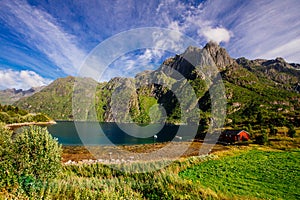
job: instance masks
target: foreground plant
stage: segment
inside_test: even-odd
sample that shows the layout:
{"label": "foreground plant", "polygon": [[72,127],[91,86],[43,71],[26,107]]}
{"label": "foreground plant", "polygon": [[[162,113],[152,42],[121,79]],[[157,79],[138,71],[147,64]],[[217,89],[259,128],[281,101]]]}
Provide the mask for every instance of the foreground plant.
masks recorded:
{"label": "foreground plant", "polygon": [[0,129],[0,136],[1,146],[0,153],[1,157],[0,168],[0,182],[2,190],[13,191],[22,191],[28,194],[35,190],[41,188],[44,183],[54,178],[60,173],[62,168],[61,163],[61,158],[62,148],[58,143],[48,132],[46,128],[36,126],[32,126],[23,129],[23,132],[17,135],[13,141],[12,136],[12,132],[2,127]]}

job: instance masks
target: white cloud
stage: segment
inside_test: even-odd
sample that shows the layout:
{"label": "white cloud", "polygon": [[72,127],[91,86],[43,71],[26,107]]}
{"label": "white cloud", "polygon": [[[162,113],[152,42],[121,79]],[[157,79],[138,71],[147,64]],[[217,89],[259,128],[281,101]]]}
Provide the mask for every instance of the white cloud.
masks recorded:
{"label": "white cloud", "polygon": [[154,70],[158,68],[163,60],[171,54],[160,49],[151,49],[147,48],[147,49],[132,52],[127,53],[127,54],[122,56],[112,63],[106,70],[103,74],[100,81],[107,81],[112,78],[117,76],[128,77],[132,77],[134,76],[138,73],[145,70]]}
{"label": "white cloud", "polygon": [[[165,17],[162,23],[166,23],[168,28],[178,31],[193,37],[196,41],[200,43],[207,42],[212,40],[218,43],[223,42],[229,42],[229,41],[233,35],[231,31],[227,30],[222,24],[217,23],[214,19],[208,18],[205,14],[206,8],[204,3],[201,3],[195,6],[193,6],[188,3],[183,3],[179,1],[166,0],[159,4],[157,11]],[[172,10],[176,10],[177,16],[173,16],[169,11]],[[169,15],[162,14],[163,13],[169,13]]]}
{"label": "white cloud", "polygon": [[261,57],[265,58],[269,58],[282,57],[286,58],[289,62],[299,62],[299,59],[295,59],[300,55],[300,48],[299,46],[300,42],[300,38],[297,38],[287,43],[277,47],[274,49],[272,49],[261,55]]}
{"label": "white cloud", "polygon": [[218,43],[223,42],[229,42],[230,39],[232,34],[226,29],[225,28],[221,28],[219,27],[215,28],[207,27],[209,28],[205,28],[201,31],[204,36],[206,37],[207,41],[213,41]]}
{"label": "white cloud", "polygon": [[7,70],[0,70],[0,81],[1,79],[0,85],[0,89],[14,88],[19,89],[28,89],[32,87],[36,87],[45,85],[49,84],[52,80],[46,79],[40,76],[34,72],[32,71],[25,70],[19,71],[14,71],[9,69]]}
{"label": "white cloud", "polygon": [[4,20],[4,21],[25,39],[28,46],[33,46],[41,52],[45,54],[50,60],[62,69],[65,73],[75,75],[77,71],[86,54],[85,52],[76,45],[76,40],[75,36],[68,33],[64,31],[55,18],[50,15],[46,12],[35,7],[31,6],[25,1],[16,1],[4,0],[1,5],[0,12],[4,13],[0,15]]}
{"label": "white cloud", "polygon": [[228,26],[235,36],[225,46],[233,57],[239,57],[244,56],[250,59],[261,58],[274,58],[279,56],[284,58],[289,62],[300,62],[300,47],[299,42],[300,28],[300,23],[299,0],[289,0],[285,1],[277,0],[253,1],[243,1],[241,2],[229,1],[225,3],[221,0],[216,0],[212,1],[207,1],[204,6],[205,6],[204,13],[206,19],[211,20],[222,21],[224,27]]}

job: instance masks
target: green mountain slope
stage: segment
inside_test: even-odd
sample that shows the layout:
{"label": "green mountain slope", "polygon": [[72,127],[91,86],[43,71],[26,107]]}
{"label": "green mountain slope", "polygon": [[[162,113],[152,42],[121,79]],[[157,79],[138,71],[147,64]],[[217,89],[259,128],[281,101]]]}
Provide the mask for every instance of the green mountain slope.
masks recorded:
{"label": "green mountain slope", "polygon": [[[23,98],[16,102],[15,105],[32,112],[39,112],[44,113],[49,116],[55,119],[73,119],[72,112],[72,98],[74,85],[77,78],[69,76],[65,78],[60,78],[56,80],[46,87],[39,92],[29,97]],[[85,79],[87,84],[89,83],[94,84],[98,84],[97,82],[91,79]]]}
{"label": "green mountain slope", "polygon": [[[204,124],[208,124],[210,118],[211,105],[209,91],[213,86],[213,79],[209,80],[209,76],[214,78],[216,73],[211,66],[216,66],[222,77],[225,86],[227,102],[227,116],[226,121],[227,125],[242,124],[267,124],[282,125],[288,122],[299,126],[300,116],[300,72],[297,64],[290,64],[279,58],[272,60],[248,60],[244,58],[234,59],[229,56],[225,49],[210,41],[203,49],[195,47],[189,47],[183,54],[167,59],[156,71],[145,71],[138,74],[133,78],[114,78],[108,82],[98,83],[90,79],[83,79],[87,82],[79,88],[86,94],[90,94],[90,98],[94,98],[95,107],[85,108],[83,119],[88,119],[92,109],[96,110],[98,120],[110,122],[115,121],[145,123],[151,122],[151,115],[159,115],[159,104],[165,108],[167,122],[171,123],[194,122]],[[65,77],[57,80],[34,95],[19,100],[15,105],[33,112],[42,112],[55,119],[73,119],[72,106],[72,97],[76,77]],[[201,116],[194,117],[192,109],[197,109],[195,103],[183,109],[186,114],[184,121],[181,118],[181,111],[179,101],[175,93],[179,93],[185,97],[184,101],[192,103],[191,95],[183,92],[188,84],[193,88],[199,105]],[[81,107],[75,107],[74,113],[82,112]],[[131,88],[127,93],[119,92]],[[152,118],[159,119],[159,116],[152,116]],[[116,109],[114,104],[120,104]]]}

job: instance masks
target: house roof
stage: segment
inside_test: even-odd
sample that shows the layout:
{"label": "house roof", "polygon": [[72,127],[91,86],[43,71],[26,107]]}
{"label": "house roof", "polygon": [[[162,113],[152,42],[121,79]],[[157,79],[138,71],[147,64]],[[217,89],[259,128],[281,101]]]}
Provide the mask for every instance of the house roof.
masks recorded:
{"label": "house roof", "polygon": [[243,130],[226,130],[222,132],[222,134],[229,135],[238,135],[242,132],[244,131],[245,132],[248,134],[249,134],[247,131]]}

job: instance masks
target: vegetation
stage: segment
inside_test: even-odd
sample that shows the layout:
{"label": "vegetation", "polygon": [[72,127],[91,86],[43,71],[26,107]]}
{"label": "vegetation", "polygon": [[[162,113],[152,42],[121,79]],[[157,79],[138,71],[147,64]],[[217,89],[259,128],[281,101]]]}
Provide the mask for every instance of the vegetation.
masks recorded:
{"label": "vegetation", "polygon": [[[260,130],[262,125],[264,129],[268,129],[270,124],[274,126],[287,126],[289,123],[299,128],[300,116],[300,94],[293,89],[293,85],[299,82],[299,72],[291,68],[287,68],[279,61],[263,66],[255,61],[250,61],[243,58],[237,59],[237,63],[226,67],[221,72],[226,91],[227,103],[227,110],[226,125],[237,128],[246,127],[250,124],[254,130]],[[29,97],[20,100],[15,105],[33,112],[39,112],[44,113],[55,119],[73,120],[72,107],[72,102],[73,86],[76,81],[75,77],[65,77],[57,80],[39,92]],[[136,92],[131,96],[129,105],[124,106],[125,116],[130,116],[137,123],[150,123],[149,108],[157,103],[161,105],[167,110],[167,123],[181,123],[181,114],[180,105],[177,98],[170,89],[153,84],[136,88]],[[113,90],[123,81],[131,87],[138,86],[138,81],[145,82],[155,78],[162,82],[169,82],[173,84],[173,88],[181,88],[184,83],[166,75],[158,70],[150,74],[148,72],[138,76],[134,79],[115,78],[106,83],[98,83],[90,79],[86,79],[86,86],[81,89],[85,94],[91,94],[91,98],[95,97],[95,105],[98,121],[113,121],[111,111],[111,98]],[[204,78],[199,75],[191,68],[192,71],[187,71],[184,65],[181,66],[179,61],[174,58],[170,60],[169,65],[177,63],[179,72],[183,67],[186,74],[191,74],[191,76],[187,76],[187,81],[193,88],[198,99],[199,106],[201,110],[201,116],[197,119],[188,120],[194,122],[200,122],[203,127],[207,125],[202,123],[207,121],[205,117],[209,116],[211,109],[209,87],[206,83]],[[191,94],[185,94],[187,102]],[[7,118],[6,114],[2,114],[0,118]],[[88,116],[93,107],[86,111]],[[269,69],[268,73],[265,72],[264,68]],[[279,77],[284,78],[285,82],[278,78]],[[276,134],[273,128],[271,134]],[[91,88],[87,87],[87,85],[94,86]],[[94,88],[95,91],[88,91]],[[95,96],[92,95],[96,91]]]}
{"label": "vegetation", "polygon": [[[233,147],[228,151],[218,153],[220,158],[214,155],[189,157],[175,161],[170,165],[160,170],[146,173],[129,173],[141,169],[146,170],[150,167],[163,165],[167,161],[162,160],[158,161],[140,162],[119,164],[118,168],[124,171],[119,171],[111,166],[100,164],[61,165],[61,157],[62,151],[56,140],[51,137],[45,128],[35,127],[24,128],[22,133],[12,138],[12,132],[6,129],[2,123],[0,130],[0,198],[17,199],[31,198],[60,199],[160,199],[234,199],[256,198],[273,199],[281,198],[288,199],[297,199],[300,195],[298,190],[300,169],[300,151],[294,147],[299,147],[299,137],[285,139],[292,147],[285,151],[274,150],[257,146],[242,148],[245,150],[237,150]],[[271,147],[283,149],[275,143],[281,136],[277,135],[270,143]]]}
{"label": "vegetation", "polygon": [[217,160],[211,160],[189,168],[180,173],[180,177],[193,181],[195,185],[200,185],[217,193],[222,193],[228,197],[238,197],[242,199],[247,198],[278,199],[298,199],[300,195],[300,192],[298,187],[300,183],[300,150],[295,150],[288,152],[252,150],[233,156],[227,157]]}
{"label": "vegetation", "polygon": [[288,127],[288,136],[292,138],[296,136],[296,131],[293,125],[291,124],[289,124]]}
{"label": "vegetation", "polygon": [[31,122],[47,122],[51,120],[50,118],[45,115],[40,113],[36,114],[32,113],[28,113],[28,111],[21,109],[18,108],[18,107],[10,105],[1,105],[0,103],[0,122],[2,122],[8,124],[14,123]]}
{"label": "vegetation", "polygon": [[58,176],[61,170],[61,158],[62,148],[54,138],[48,133],[47,129],[35,126],[32,126],[24,129],[23,133],[19,134],[12,140],[12,132],[6,129],[3,124],[0,127],[0,187],[2,191],[10,193],[16,193],[24,195],[32,195],[32,192],[42,189],[44,183]]}
{"label": "vegetation", "polygon": [[[44,182],[39,187],[31,187],[30,193],[22,193],[18,190],[14,192],[7,193],[3,192],[2,195],[17,197],[24,197],[58,199],[149,199],[249,199],[253,198],[272,199],[297,199],[300,191],[296,188],[299,184],[299,158],[300,154],[299,150],[283,151],[257,150],[248,150],[238,151],[234,150],[227,153],[219,159],[215,156],[205,156],[191,157],[174,162],[167,167],[158,171],[143,173],[131,173],[124,171],[118,171],[106,165],[98,164],[67,165],[63,167],[63,172],[54,179]],[[151,166],[161,164],[165,161],[158,161],[156,162],[142,162],[123,165],[121,167],[126,168],[132,171],[136,169],[146,169]]]}

